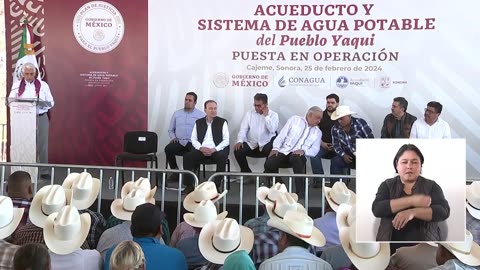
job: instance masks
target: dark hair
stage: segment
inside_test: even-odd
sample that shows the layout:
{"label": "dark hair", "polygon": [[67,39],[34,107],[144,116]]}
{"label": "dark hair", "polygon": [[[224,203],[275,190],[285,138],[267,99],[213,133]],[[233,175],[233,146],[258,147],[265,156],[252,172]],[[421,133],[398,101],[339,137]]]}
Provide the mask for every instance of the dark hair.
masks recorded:
{"label": "dark hair", "polygon": [[331,93],[333,94],[329,94],[326,98],[327,99],[332,99],[332,98],[336,100],[337,103],[339,103],[339,96],[337,94]]}
{"label": "dark hair", "polygon": [[261,101],[265,104],[268,104],[268,96],[265,94],[261,93],[257,93],[256,95],[255,93],[254,100]]}
{"label": "dark hair", "polygon": [[47,249],[44,245],[36,243],[30,243],[20,247],[15,253],[13,261],[13,270],[49,270],[50,268],[50,256]]}
{"label": "dark hair", "polygon": [[413,144],[405,144],[403,145],[402,145],[395,156],[393,161],[393,165],[395,169],[395,172],[398,173],[397,166],[399,158],[403,155],[404,152],[408,151],[412,151],[416,153],[419,156],[420,160],[422,166],[424,162],[424,157],[419,148]]}
{"label": "dark hair", "polygon": [[206,101],[205,101],[204,105],[204,109],[206,109],[208,104],[210,103],[214,103],[217,104],[217,102],[213,100],[208,100]]}
{"label": "dark hair", "polygon": [[149,203],[145,203],[136,207],[132,215],[131,221],[131,225],[130,229],[133,237],[152,237],[156,236],[159,232],[162,222],[165,218],[165,214],[158,208],[154,205]]}
{"label": "dark hair", "polygon": [[438,102],[434,101],[432,101],[427,104],[427,107],[433,107],[436,111],[437,113],[441,113],[443,108],[442,104]]}
{"label": "dark hair", "polygon": [[404,108],[404,112],[408,111],[407,110],[408,105],[408,101],[403,97],[396,97],[392,100],[395,102],[398,102],[401,108]]}
{"label": "dark hair", "polygon": [[310,244],[288,233],[284,232],[282,232],[286,235],[287,239],[287,242],[289,247],[293,246],[297,246],[302,247],[306,249],[308,249],[310,246]]}
{"label": "dark hair", "polygon": [[8,176],[7,180],[7,184],[8,192],[24,192],[31,184],[31,177],[29,173],[24,171],[17,171]]}
{"label": "dark hair", "polygon": [[186,93],[186,96],[189,95],[194,97],[194,101],[196,104],[197,100],[197,94],[194,92],[190,92]]}

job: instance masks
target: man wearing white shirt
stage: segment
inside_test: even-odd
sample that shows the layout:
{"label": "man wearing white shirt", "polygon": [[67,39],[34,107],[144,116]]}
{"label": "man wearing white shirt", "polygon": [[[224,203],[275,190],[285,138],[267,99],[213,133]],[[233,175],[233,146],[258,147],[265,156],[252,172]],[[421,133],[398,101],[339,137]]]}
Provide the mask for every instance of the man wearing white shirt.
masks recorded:
{"label": "man wearing white shirt", "polygon": [[[207,100],[204,105],[206,117],[197,120],[193,129],[191,139],[192,145],[194,149],[184,155],[183,162],[183,169],[192,171],[199,166],[202,161],[208,158],[213,160],[216,163],[216,172],[225,172],[226,163],[229,153],[229,134],[227,120],[217,116],[217,103],[213,100]],[[185,193],[187,194],[194,189],[193,179],[187,175],[185,177]],[[220,186],[220,181],[215,181],[218,190]]]}
{"label": "man wearing white shirt", "polygon": [[[268,157],[268,155],[272,149],[274,140],[278,126],[279,120],[278,114],[268,108],[268,97],[266,94],[258,93],[254,96],[254,111],[248,111],[242,121],[240,129],[237,138],[237,142],[234,147],[234,154],[242,172],[252,173],[247,161],[247,156],[252,157]],[[247,178],[244,183],[253,182],[251,178]]]}
{"label": "man wearing white shirt", "polygon": [[[269,155],[264,165],[266,173],[278,173],[279,168],[289,167],[293,168],[294,173],[299,174],[305,174],[306,156],[313,157],[319,152],[322,133],[318,127],[318,125],[322,118],[323,114],[322,110],[317,106],[313,106],[308,111],[305,117],[293,116],[289,119],[276,138],[273,143],[273,148]],[[296,177],[295,181],[296,191],[300,198],[303,198],[305,194],[305,186],[304,179]]]}
{"label": "man wearing white shirt", "polygon": [[[35,66],[31,63],[27,63],[22,66],[22,75],[23,77],[20,81],[16,82],[12,85],[12,89],[9,95],[10,98],[40,99],[38,100],[49,102],[50,106],[41,107],[37,107],[37,162],[42,163],[48,163],[48,145],[49,119],[47,113],[54,105],[54,101],[49,87],[47,83],[36,78],[37,70]],[[41,177],[48,180],[50,177],[50,169],[45,167],[40,170]]]}
{"label": "man wearing white shirt", "polygon": [[421,138],[436,139],[451,138],[451,133],[449,124],[447,122],[440,118],[443,106],[438,102],[432,101],[427,104],[424,115],[424,119],[417,119],[413,124],[410,135],[410,138]]}

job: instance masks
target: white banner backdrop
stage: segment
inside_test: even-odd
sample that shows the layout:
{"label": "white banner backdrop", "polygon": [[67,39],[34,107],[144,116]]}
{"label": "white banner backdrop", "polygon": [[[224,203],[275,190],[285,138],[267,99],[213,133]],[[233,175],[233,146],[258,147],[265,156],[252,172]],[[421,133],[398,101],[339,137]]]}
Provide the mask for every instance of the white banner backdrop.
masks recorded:
{"label": "white banner backdrop", "polygon": [[[195,90],[199,97],[197,107],[203,110],[203,102],[209,98],[218,101],[218,115],[229,120],[231,147],[235,143],[241,120],[247,110],[253,109],[253,95],[258,92],[268,93],[270,108],[280,114],[280,129],[288,118],[294,114],[303,115],[310,106],[317,105],[325,108],[325,95],[336,92],[340,97],[340,103],[348,105],[371,125],[375,137],[379,137],[384,117],[388,114],[394,97],[403,96],[409,101],[408,112],[421,118],[427,103],[434,100],[443,104],[442,118],[450,124],[453,138],[466,138],[467,177],[480,177],[480,125],[477,120],[480,110],[476,105],[480,95],[476,88],[480,66],[475,44],[480,30],[474,26],[480,1],[466,0],[455,6],[451,2],[430,0],[420,1],[411,0],[380,2],[344,0],[313,5],[311,1],[291,1],[287,4],[280,4],[276,1],[197,1],[181,0],[173,1],[153,1],[149,2],[149,129],[159,133],[160,158],[164,159],[163,147],[170,141],[167,131],[172,113],[183,106],[184,93]],[[232,153],[231,157],[232,165],[237,166]],[[262,171],[260,162],[255,170]],[[439,148],[438,154],[445,153]]]}

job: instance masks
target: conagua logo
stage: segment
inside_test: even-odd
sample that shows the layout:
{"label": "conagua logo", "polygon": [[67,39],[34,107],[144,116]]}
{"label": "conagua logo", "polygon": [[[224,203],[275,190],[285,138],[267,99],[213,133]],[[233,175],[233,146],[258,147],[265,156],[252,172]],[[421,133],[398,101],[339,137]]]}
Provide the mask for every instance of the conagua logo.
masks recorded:
{"label": "conagua logo", "polygon": [[279,79],[278,83],[279,87],[285,88],[284,87],[286,86],[286,82],[284,78],[284,76],[283,76]]}
{"label": "conagua logo", "polygon": [[120,43],[124,34],[124,23],[123,18],[119,11],[111,4],[103,1],[93,1],[85,4],[78,10],[74,17],[73,24],[73,33],[78,43],[86,50],[95,53],[106,53],[116,48]]}

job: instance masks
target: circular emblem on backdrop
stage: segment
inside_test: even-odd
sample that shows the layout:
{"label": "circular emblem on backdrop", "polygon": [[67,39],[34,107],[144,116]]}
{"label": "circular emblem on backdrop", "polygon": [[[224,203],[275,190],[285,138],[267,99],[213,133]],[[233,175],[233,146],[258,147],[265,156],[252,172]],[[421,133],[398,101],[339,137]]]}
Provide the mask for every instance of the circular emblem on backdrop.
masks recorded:
{"label": "circular emblem on backdrop", "polygon": [[124,23],[123,18],[119,11],[112,4],[102,1],[93,1],[85,4],[79,8],[74,17],[73,22],[73,33],[78,43],[86,50],[95,53],[105,53],[111,51],[119,45],[124,35]]}
{"label": "circular emblem on backdrop", "polygon": [[336,83],[337,87],[342,88],[342,89],[347,87],[349,83],[348,78],[344,76],[339,76],[336,81]]}
{"label": "circular emblem on backdrop", "polygon": [[229,82],[228,75],[225,73],[221,72],[216,74],[215,73],[213,81],[214,85],[218,88],[223,88],[227,86]]}

